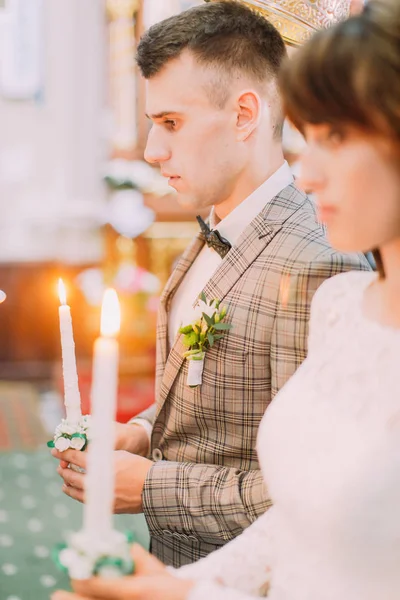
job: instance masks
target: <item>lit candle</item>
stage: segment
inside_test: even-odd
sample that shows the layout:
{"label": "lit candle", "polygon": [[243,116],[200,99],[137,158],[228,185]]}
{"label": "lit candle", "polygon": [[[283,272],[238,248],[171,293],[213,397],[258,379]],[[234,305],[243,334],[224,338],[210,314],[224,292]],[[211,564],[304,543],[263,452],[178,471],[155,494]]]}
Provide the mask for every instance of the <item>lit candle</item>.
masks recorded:
{"label": "lit candle", "polygon": [[116,338],[120,327],[120,308],[118,298],[114,289],[107,289],[104,295],[101,317],[101,336],[95,341],[94,350],[91,401],[91,418],[90,441],[88,449],[87,472],[85,490],[85,502],[83,520],[83,530],[88,539],[96,540],[100,544],[109,541],[113,534],[114,472],[114,445],[115,429],[114,424],[117,400],[119,348]]}
{"label": "lit candle", "polygon": [[78,384],[78,379],[75,354],[75,345],[73,335],[72,322],[70,308],[67,304],[66,299],[66,291],[62,279],[59,279],[58,286],[58,290],[60,302],[59,314],[62,354],[62,362],[64,386],[64,399],[66,410],[66,417],[68,422],[73,423],[77,423],[82,416],[81,409],[81,401]]}

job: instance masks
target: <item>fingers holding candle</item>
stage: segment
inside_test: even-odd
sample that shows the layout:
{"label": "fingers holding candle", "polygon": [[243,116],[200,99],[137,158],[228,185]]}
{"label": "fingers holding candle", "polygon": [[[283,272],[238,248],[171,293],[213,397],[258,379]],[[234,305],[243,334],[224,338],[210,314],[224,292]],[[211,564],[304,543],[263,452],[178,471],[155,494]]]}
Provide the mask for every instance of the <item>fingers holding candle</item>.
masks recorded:
{"label": "fingers holding candle", "polygon": [[75,500],[84,504],[85,500],[85,476],[82,474],[70,469],[63,469],[60,465],[57,469],[57,472],[64,481],[62,488],[63,493]]}
{"label": "fingers holding candle", "polygon": [[55,448],[51,450],[52,456],[57,459],[67,464],[73,464],[82,468],[86,470],[87,458],[86,453],[76,450],[70,449],[60,452]]}

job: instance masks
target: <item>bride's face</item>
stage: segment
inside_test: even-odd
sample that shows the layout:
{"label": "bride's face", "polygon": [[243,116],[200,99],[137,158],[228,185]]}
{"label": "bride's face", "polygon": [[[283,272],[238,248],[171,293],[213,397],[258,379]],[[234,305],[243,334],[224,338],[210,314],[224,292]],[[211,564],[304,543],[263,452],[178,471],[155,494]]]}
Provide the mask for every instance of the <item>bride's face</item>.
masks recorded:
{"label": "bride's face", "polygon": [[385,139],[376,135],[367,134],[357,129],[348,127],[342,130],[325,125],[306,125],[305,130],[307,145],[301,159],[301,173],[298,184],[304,189],[315,194],[320,220],[326,224],[329,240],[334,247],[344,252],[365,251],[380,247],[400,237],[400,159],[398,153],[396,159],[393,146]]}

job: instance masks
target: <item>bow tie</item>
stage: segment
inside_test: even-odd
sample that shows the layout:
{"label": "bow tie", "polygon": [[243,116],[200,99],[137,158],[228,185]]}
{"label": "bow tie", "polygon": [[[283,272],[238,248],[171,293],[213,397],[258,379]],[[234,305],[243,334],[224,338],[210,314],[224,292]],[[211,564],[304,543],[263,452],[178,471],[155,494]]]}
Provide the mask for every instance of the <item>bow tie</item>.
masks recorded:
{"label": "bow tie", "polygon": [[232,247],[229,241],[222,237],[217,230],[211,230],[210,228],[199,215],[196,218],[200,226],[202,232],[205,238],[207,246],[213,248],[223,259]]}

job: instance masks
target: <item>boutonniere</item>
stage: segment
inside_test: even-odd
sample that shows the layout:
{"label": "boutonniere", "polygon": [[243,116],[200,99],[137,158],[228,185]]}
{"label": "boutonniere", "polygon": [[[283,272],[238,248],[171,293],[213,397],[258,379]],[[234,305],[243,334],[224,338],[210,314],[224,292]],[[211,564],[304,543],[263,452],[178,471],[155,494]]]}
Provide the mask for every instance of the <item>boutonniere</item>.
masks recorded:
{"label": "boutonniere", "polygon": [[194,308],[194,313],[190,323],[182,326],[179,331],[183,336],[183,345],[189,349],[183,353],[185,359],[189,361],[187,384],[191,387],[196,387],[202,383],[202,375],[203,371],[205,354],[207,349],[213,347],[214,344],[223,337],[226,332],[232,328],[232,324],[223,322],[227,315],[227,307],[221,305],[219,300],[215,299],[208,301],[203,291]]}

